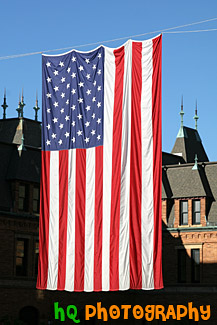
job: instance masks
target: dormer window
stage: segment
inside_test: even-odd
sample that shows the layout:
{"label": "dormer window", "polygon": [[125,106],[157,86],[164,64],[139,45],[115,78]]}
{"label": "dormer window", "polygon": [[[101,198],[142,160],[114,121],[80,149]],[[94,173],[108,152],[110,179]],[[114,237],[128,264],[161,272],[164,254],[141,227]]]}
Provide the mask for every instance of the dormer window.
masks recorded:
{"label": "dormer window", "polygon": [[201,222],[201,209],[200,200],[193,200],[192,203],[192,224],[195,225],[200,224]]}
{"label": "dormer window", "polygon": [[14,210],[17,212],[21,213],[25,213],[38,215],[39,214],[40,204],[40,186],[36,183],[33,184],[22,181],[23,182],[16,181],[16,183],[14,183],[14,189],[15,189],[14,193],[15,203],[14,207],[15,206]]}
{"label": "dormer window", "polygon": [[38,215],[39,211],[39,201],[40,193],[39,186],[34,186],[33,189],[33,213],[37,213]]}
{"label": "dormer window", "polygon": [[18,209],[21,211],[28,212],[29,210],[29,185],[27,184],[19,184],[19,189],[18,196],[19,194],[18,203]]}
{"label": "dormer window", "polygon": [[185,200],[181,201],[180,202],[180,225],[188,225],[188,201],[183,201]]}

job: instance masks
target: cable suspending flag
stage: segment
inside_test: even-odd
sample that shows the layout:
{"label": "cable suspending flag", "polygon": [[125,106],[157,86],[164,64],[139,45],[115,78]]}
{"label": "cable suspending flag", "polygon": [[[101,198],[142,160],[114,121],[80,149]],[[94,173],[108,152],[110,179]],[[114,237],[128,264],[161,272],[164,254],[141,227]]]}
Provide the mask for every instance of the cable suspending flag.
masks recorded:
{"label": "cable suspending flag", "polygon": [[80,52],[73,50],[65,54],[50,56],[42,55],[43,80],[42,153],[41,194],[39,244],[39,264],[37,288],[42,289],[77,291],[100,291],[138,289],[159,289],[163,287],[162,272],[161,195],[161,35],[152,39],[144,41],[129,41],[119,48],[115,49],[101,46],[91,52]]}

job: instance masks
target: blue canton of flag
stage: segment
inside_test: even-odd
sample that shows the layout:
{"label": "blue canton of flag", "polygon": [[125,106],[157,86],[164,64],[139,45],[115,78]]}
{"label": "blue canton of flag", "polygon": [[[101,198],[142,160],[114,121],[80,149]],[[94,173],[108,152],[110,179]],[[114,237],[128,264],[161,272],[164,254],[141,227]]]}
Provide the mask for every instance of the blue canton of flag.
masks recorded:
{"label": "blue canton of flag", "polygon": [[43,121],[42,144],[42,150],[65,150],[75,148],[89,148],[103,145],[103,131],[104,91],[103,87],[104,77],[104,48],[102,47],[88,53],[81,53],[73,51],[67,54],[56,56],[43,56],[42,60],[43,80]]}

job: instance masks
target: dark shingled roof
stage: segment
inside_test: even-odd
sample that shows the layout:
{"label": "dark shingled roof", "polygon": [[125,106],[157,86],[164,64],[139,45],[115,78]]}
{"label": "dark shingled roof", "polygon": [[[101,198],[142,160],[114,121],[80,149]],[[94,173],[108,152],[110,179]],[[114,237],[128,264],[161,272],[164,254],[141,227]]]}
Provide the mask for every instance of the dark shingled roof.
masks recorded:
{"label": "dark shingled roof", "polygon": [[22,135],[24,135],[24,141],[25,145],[27,145],[38,148],[41,147],[41,123],[37,121],[32,120],[25,118],[10,118],[8,119],[1,119],[0,122],[0,141],[6,143],[8,143],[21,144],[22,140]]}
{"label": "dark shingled roof", "polygon": [[194,162],[195,156],[197,153],[198,161],[202,162],[206,162],[209,161],[206,153],[202,144],[198,131],[194,129],[190,128],[184,126],[184,127],[180,129],[173,148],[171,153],[174,154],[180,155],[184,159],[186,163],[189,163]]}
{"label": "dark shingled roof", "polygon": [[214,222],[217,226],[217,162],[215,162],[211,163],[205,164],[204,170],[207,178],[208,183],[210,187],[211,192],[213,196],[213,200],[210,201],[210,205],[209,210],[210,208],[208,215],[207,214],[207,219],[210,225],[212,225]]}
{"label": "dark shingled roof", "polygon": [[[174,166],[170,168],[168,167],[167,171],[163,172],[167,175],[163,178],[166,179],[167,177],[167,182],[164,182],[164,186],[166,186],[165,194],[164,195],[171,191],[172,193],[171,198],[175,198],[198,197],[202,197],[207,195],[206,190],[203,185],[203,183],[200,176],[199,170],[192,170],[193,164],[189,165],[180,165]],[[166,198],[165,196],[162,198]],[[169,191],[168,189],[169,186]]]}
{"label": "dark shingled roof", "polygon": [[7,180],[11,180],[13,179],[31,182],[38,183],[40,182],[41,159],[41,151],[40,149],[32,148],[26,146],[26,150],[22,151],[22,153],[20,157],[17,149],[16,147],[13,151],[11,155],[11,159],[9,164],[6,178]]}
{"label": "dark shingled roof", "polygon": [[[12,186],[11,184],[12,180],[18,180],[36,183],[40,183],[41,154],[40,148],[41,146],[41,127],[40,122],[24,118],[11,118],[0,120],[0,197],[0,209],[10,211],[13,206],[12,191]],[[22,137],[24,134],[24,145],[26,150],[22,150],[22,152],[18,152],[18,148],[22,141]]]}
{"label": "dark shingled roof", "polygon": [[[217,225],[217,162],[206,162],[198,164],[198,169],[192,170],[194,164],[174,165],[168,165],[163,167],[162,174],[162,199],[169,199],[172,203],[174,199],[182,198],[188,198],[207,197],[207,213],[206,217],[209,225]],[[172,226],[174,218],[174,207],[173,205],[169,215],[168,222],[168,226]]]}
{"label": "dark shingled roof", "polygon": [[8,210],[12,207],[11,185],[6,179],[6,177],[8,169],[8,165],[10,164],[11,158],[14,148],[14,146],[1,143],[0,144],[0,158],[1,156],[0,163],[0,207],[5,209]]}
{"label": "dark shingled roof", "polygon": [[20,157],[17,148],[19,146],[14,144],[0,143],[0,157],[1,155],[0,164],[0,210],[10,210],[13,204],[12,195],[11,180],[18,180],[36,183],[40,183],[41,156],[41,149],[33,148],[26,146],[26,150],[22,152]]}
{"label": "dark shingled roof", "polygon": [[170,165],[177,164],[181,163],[181,164],[185,163],[185,159],[184,161],[183,157],[175,155],[170,153],[162,152],[162,165]]}
{"label": "dark shingled roof", "polygon": [[163,168],[162,173],[162,196],[163,200],[165,198],[172,198],[173,195],[172,190],[170,186],[169,179],[168,181],[167,173],[165,168]]}

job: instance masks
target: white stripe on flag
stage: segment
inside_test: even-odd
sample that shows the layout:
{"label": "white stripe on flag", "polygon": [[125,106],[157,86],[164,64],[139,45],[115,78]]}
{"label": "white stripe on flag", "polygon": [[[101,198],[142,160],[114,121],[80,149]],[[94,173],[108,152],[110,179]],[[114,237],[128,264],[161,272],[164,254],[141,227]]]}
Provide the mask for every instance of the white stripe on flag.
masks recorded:
{"label": "white stripe on flag", "polygon": [[103,160],[103,215],[102,246],[102,290],[107,292],[110,288],[110,261],[109,263],[110,255],[110,225],[111,203],[111,186],[112,164],[112,148],[113,126],[113,119],[114,97],[115,73],[115,58],[112,49],[105,48],[104,77],[104,122],[104,137]]}
{"label": "white stripe on flag", "polygon": [[141,110],[141,119],[142,141],[142,218],[141,222],[142,232],[142,289],[154,289],[153,266],[153,226],[154,222],[153,201],[153,142],[152,119],[152,75],[153,69],[152,50],[152,40],[142,42],[142,87]]}
{"label": "white stripe on flag", "polygon": [[86,152],[86,191],[85,214],[85,258],[84,287],[84,291],[93,291],[93,281],[94,273],[93,275],[94,267],[94,228],[95,222],[94,224],[95,210],[95,148],[89,148]]}
{"label": "white stripe on flag", "polygon": [[130,285],[129,254],[129,199],[130,177],[130,152],[131,118],[131,86],[132,64],[132,43],[130,40],[125,46],[124,78],[123,91],[123,100],[122,123],[122,136],[121,169],[121,182],[120,205],[120,220],[119,243],[119,290],[129,289]]}
{"label": "white stripe on flag", "polygon": [[55,290],[57,289],[58,267],[59,243],[59,151],[51,151],[50,158],[50,204],[49,227],[49,235],[48,258],[48,274],[47,289]]}
{"label": "white stripe on flag", "polygon": [[75,258],[75,189],[76,161],[76,150],[74,149],[70,149],[68,155],[69,153],[68,162],[68,207],[67,230],[67,236],[66,259],[66,271],[65,290],[70,291],[74,291],[74,280]]}

